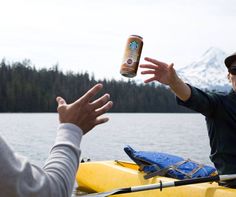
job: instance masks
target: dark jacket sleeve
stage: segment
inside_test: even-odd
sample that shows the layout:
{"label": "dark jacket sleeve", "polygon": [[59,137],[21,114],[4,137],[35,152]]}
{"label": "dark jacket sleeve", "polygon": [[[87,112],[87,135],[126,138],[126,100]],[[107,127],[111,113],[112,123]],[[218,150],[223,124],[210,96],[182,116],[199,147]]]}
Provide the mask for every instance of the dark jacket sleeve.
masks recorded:
{"label": "dark jacket sleeve", "polygon": [[205,116],[211,116],[214,114],[214,110],[216,109],[218,101],[217,95],[212,93],[207,93],[203,91],[188,84],[186,84],[190,87],[191,91],[191,95],[190,98],[186,101],[184,101],[180,100],[177,96],[176,99],[178,104],[184,106],[202,114]]}

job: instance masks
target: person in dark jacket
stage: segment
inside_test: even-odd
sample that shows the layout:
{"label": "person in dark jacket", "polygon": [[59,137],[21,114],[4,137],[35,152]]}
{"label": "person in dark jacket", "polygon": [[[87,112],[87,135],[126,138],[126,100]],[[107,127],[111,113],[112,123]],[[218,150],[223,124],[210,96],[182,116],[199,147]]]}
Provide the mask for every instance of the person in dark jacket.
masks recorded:
{"label": "person in dark jacket", "polygon": [[232,174],[236,173],[236,147],[235,149],[236,141],[236,52],[225,59],[225,64],[228,71],[228,79],[232,86],[232,89],[229,93],[225,95],[214,93],[205,92],[197,88],[183,82],[177,74],[172,64],[168,64],[151,58],[144,58],[148,62],[145,64],[141,64],[140,67],[145,69],[140,73],[144,75],[153,75],[143,82],[147,83],[156,81],[169,86],[171,90],[175,93],[178,104],[182,105],[198,112],[204,115],[206,119],[208,133],[210,140],[210,145],[211,149],[210,158],[214,164],[219,174]]}

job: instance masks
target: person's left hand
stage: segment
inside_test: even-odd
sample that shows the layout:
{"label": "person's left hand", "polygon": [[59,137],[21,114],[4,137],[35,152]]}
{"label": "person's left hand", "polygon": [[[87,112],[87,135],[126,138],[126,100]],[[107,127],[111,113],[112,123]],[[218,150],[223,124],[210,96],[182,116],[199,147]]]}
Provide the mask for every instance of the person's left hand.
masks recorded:
{"label": "person's left hand", "polygon": [[109,94],[105,94],[93,102],[92,99],[102,88],[104,86],[101,84],[97,84],[88,91],[80,98],[74,102],[70,104],[67,104],[65,100],[61,97],[57,97],[56,99],[58,103],[58,107],[57,110],[59,114],[59,119],[61,123],[71,123],[76,125],[82,129],[83,130],[83,134],[85,134],[91,130],[91,129],[97,125],[107,122],[109,119],[106,117],[100,117],[105,113],[111,108],[113,104],[110,100],[110,96]]}

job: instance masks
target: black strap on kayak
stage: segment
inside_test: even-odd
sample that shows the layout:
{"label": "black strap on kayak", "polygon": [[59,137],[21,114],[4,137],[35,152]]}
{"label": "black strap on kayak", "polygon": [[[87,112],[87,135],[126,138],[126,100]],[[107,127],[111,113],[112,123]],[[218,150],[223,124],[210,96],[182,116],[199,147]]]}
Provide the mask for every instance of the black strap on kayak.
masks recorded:
{"label": "black strap on kayak", "polygon": [[177,170],[178,167],[183,164],[189,161],[189,158],[188,160],[184,160],[176,163],[176,164],[168,166],[168,167],[158,170],[154,172],[148,173],[145,175],[144,176],[145,179],[147,179],[157,176],[165,176],[169,170]]}
{"label": "black strap on kayak", "polygon": [[162,181],[161,180],[159,181],[160,185],[160,191],[162,191],[163,187]]}

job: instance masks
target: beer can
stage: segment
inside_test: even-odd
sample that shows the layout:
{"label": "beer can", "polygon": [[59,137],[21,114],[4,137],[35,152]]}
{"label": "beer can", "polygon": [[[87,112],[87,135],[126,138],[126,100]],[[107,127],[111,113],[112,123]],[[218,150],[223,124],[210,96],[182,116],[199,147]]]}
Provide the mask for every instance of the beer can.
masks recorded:
{"label": "beer can", "polygon": [[143,39],[141,36],[135,35],[130,35],[128,39],[126,45],[123,59],[120,71],[121,75],[131,78],[136,76],[137,74],[138,67],[143,45]]}

